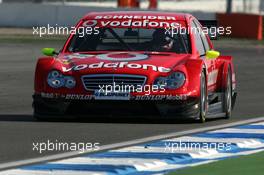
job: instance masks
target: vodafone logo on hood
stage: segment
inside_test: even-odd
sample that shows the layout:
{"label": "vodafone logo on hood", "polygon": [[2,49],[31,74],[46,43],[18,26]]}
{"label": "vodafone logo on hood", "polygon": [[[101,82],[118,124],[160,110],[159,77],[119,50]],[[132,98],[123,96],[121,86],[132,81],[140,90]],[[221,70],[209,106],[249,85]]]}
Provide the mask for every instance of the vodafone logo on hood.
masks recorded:
{"label": "vodafone logo on hood", "polygon": [[97,59],[108,61],[112,61],[110,63],[106,63],[102,61],[100,62],[95,62],[91,64],[82,64],[76,65],[69,67],[62,67],[62,71],[64,72],[75,71],[80,71],[85,69],[89,69],[112,68],[118,69],[119,68],[139,69],[146,70],[152,70],[157,72],[166,73],[171,71],[171,68],[167,68],[162,66],[158,66],[150,64],[143,64],[133,63],[132,61],[144,60],[149,58],[149,56],[145,54],[142,54],[134,52],[110,52],[112,53],[101,54],[96,56]]}
{"label": "vodafone logo on hood", "polygon": [[96,57],[101,60],[116,61],[133,61],[144,60],[148,58],[148,55],[138,53],[128,52],[130,53],[126,52],[112,52],[114,53],[101,54]]}

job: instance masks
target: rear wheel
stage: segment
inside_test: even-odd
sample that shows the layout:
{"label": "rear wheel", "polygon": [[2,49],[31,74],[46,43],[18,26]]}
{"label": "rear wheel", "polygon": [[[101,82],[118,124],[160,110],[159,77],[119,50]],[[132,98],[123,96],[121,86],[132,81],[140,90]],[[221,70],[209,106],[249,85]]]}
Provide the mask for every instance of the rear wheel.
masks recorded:
{"label": "rear wheel", "polygon": [[225,118],[227,119],[231,117],[232,109],[232,77],[231,72],[229,67],[227,76],[226,81],[226,87],[224,92],[223,103],[223,111],[225,114]]}
{"label": "rear wheel", "polygon": [[205,74],[204,72],[201,73],[200,88],[200,93],[199,110],[200,110],[199,115],[199,120],[202,124],[203,123],[206,121],[207,108],[208,104],[207,101],[208,103],[207,94],[207,88]]}

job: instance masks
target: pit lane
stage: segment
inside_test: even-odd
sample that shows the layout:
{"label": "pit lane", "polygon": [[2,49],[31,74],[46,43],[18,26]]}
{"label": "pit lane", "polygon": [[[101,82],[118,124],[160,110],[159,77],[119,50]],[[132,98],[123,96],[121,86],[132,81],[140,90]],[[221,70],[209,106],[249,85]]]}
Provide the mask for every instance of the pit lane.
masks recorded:
{"label": "pit lane", "polygon": [[105,118],[67,121],[41,122],[36,121],[32,116],[32,110],[31,106],[32,100],[31,96],[33,92],[33,80],[35,64],[38,56],[41,56],[40,51],[42,47],[54,47],[58,49],[62,46],[63,41],[54,41],[46,42],[30,40],[26,41],[9,41],[5,40],[0,42],[0,137],[1,141],[0,148],[0,163],[3,163],[18,160],[40,157],[57,153],[53,151],[40,154],[36,152],[32,151],[32,142],[45,142],[48,140],[58,140],[62,142],[94,142],[98,142],[102,145],[116,143],[145,137],[197,128],[202,128],[206,126],[212,126],[252,118],[259,117],[264,115],[264,95],[263,91],[264,87],[264,81],[263,77],[264,71],[264,46],[249,42],[242,42],[238,40],[231,43],[229,41],[216,43],[216,48],[222,52],[220,53],[234,56],[234,61],[238,83],[238,96],[236,106],[233,113],[233,118],[229,120],[212,120],[204,124],[193,123],[174,121],[165,121],[145,119],[128,119],[124,116],[120,115],[115,118]]}

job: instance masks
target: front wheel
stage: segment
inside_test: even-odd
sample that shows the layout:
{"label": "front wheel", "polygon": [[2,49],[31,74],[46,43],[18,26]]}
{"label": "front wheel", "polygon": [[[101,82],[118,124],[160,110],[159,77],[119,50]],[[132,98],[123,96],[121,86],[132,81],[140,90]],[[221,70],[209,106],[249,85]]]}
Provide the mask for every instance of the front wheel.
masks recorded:
{"label": "front wheel", "polygon": [[226,81],[226,87],[224,92],[223,103],[223,111],[225,114],[225,118],[228,119],[231,117],[232,107],[232,77],[231,72],[229,67],[227,76]]}
{"label": "front wheel", "polygon": [[206,121],[207,108],[208,106],[207,91],[207,86],[206,82],[205,73],[203,72],[201,73],[200,84],[200,93],[199,110],[200,110],[199,115],[199,120],[202,124],[203,123]]}

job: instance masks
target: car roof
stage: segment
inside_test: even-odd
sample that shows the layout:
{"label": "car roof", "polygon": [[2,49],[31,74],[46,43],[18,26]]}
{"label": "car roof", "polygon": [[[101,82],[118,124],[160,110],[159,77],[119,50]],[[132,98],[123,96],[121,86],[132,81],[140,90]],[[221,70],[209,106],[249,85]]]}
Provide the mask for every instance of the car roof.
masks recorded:
{"label": "car roof", "polygon": [[144,16],[151,16],[149,15],[156,16],[167,16],[174,17],[178,20],[183,21],[185,21],[187,17],[188,18],[193,16],[187,13],[178,13],[170,12],[152,11],[110,11],[108,12],[91,12],[87,14],[83,17],[83,19],[92,18],[96,16],[113,16],[124,15],[137,16],[135,15]]}

